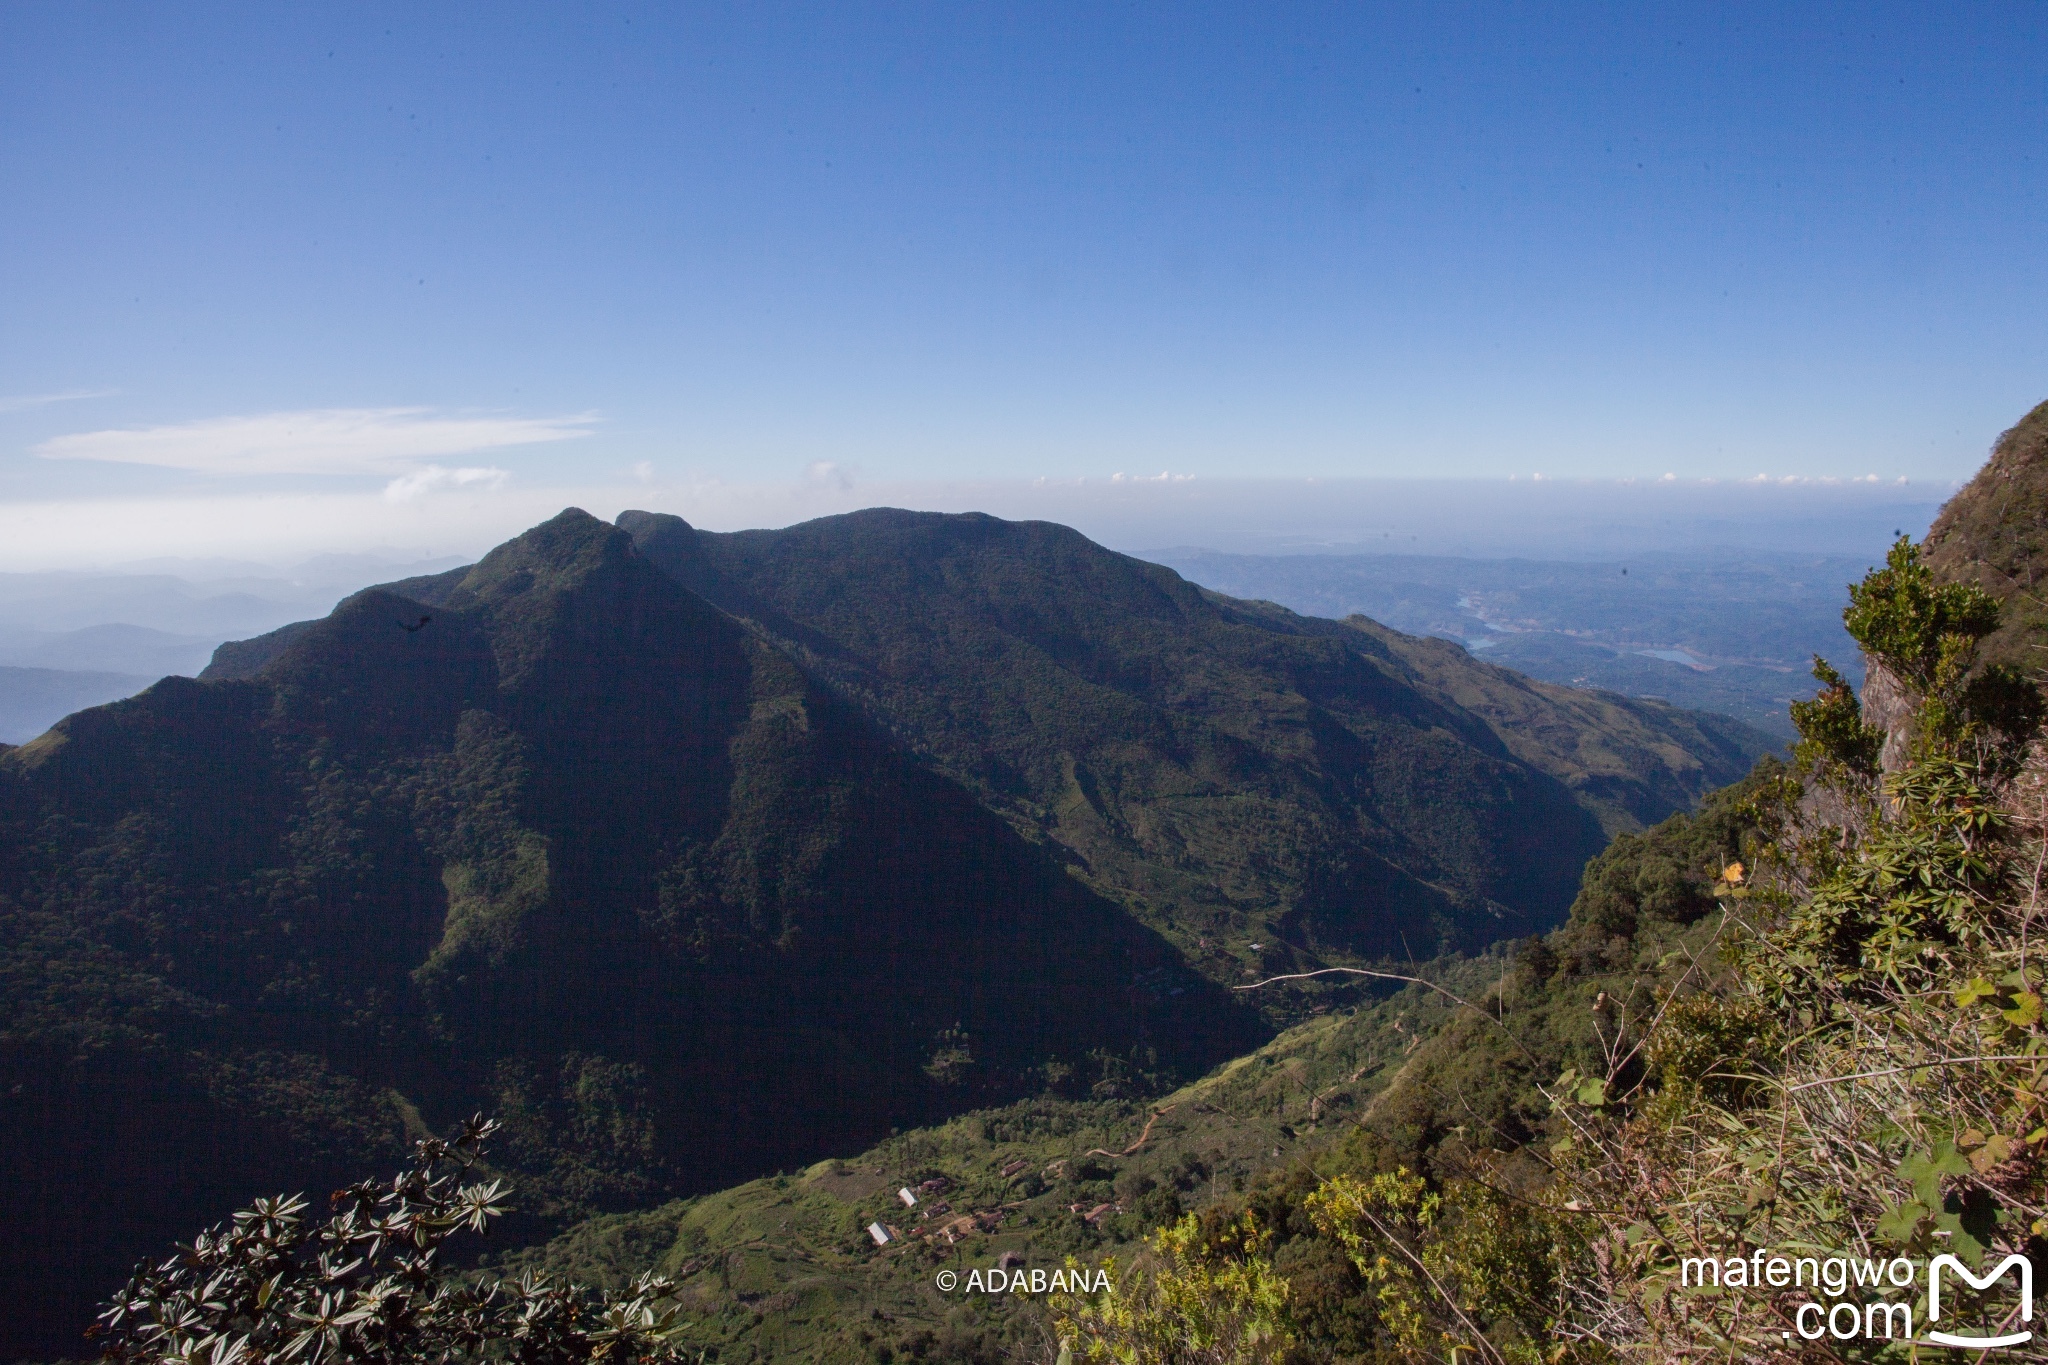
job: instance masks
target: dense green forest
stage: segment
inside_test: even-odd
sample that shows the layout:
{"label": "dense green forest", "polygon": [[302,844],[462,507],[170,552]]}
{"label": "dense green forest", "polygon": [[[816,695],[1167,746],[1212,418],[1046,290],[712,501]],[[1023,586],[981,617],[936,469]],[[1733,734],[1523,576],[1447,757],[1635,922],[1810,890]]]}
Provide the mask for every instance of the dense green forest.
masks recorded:
{"label": "dense green forest", "polygon": [[1444,644],[1227,600],[1056,527],[878,511],[762,535],[706,536],[671,518],[628,515],[617,528],[570,510],[465,569],[358,593],[327,617],[223,648],[202,680],[172,678],[0,754],[0,1199],[42,1233],[0,1251],[8,1355],[61,1353],[138,1258],[229,1212],[249,1189],[335,1189],[479,1109],[502,1121],[489,1160],[521,1190],[497,1242],[524,1245],[592,1215],[640,1208],[832,1156],[959,1113],[1032,1097],[1115,1105],[1189,1081],[1317,1007],[1305,997],[1230,990],[1257,975],[1478,948],[1558,921],[1585,856],[1740,773],[1769,741],[1731,721],[1526,682]]}
{"label": "dense green forest", "polygon": [[672,517],[628,512],[619,520],[654,564],[775,641],[910,747],[1022,828],[1043,833],[1079,873],[1175,941],[1218,980],[1277,964],[1247,943],[1384,953],[1405,934],[1403,955],[1478,945],[1562,917],[1584,861],[1612,832],[1651,823],[1737,775],[1772,741],[1738,722],[1545,685],[1481,664],[1450,644],[1401,635],[1361,619],[1335,623],[1206,593],[1164,568],[1108,552],[1062,526],[878,509],[775,531],[705,534]]}

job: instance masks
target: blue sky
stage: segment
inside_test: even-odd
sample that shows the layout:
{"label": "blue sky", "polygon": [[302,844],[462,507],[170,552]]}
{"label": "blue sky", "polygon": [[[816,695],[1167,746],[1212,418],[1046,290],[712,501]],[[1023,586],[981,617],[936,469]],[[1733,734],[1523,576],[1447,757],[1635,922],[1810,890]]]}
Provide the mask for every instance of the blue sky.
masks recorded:
{"label": "blue sky", "polygon": [[55,526],[98,503],[231,521],[256,498],[329,509],[351,535],[407,536],[377,520],[430,508],[520,510],[581,489],[688,509],[747,488],[859,503],[865,491],[1166,472],[1198,478],[1906,478],[1945,486],[1972,473],[1995,433],[2048,394],[2046,203],[2048,5],[824,6],[820,7],[3,5],[0,20],[0,526]]}

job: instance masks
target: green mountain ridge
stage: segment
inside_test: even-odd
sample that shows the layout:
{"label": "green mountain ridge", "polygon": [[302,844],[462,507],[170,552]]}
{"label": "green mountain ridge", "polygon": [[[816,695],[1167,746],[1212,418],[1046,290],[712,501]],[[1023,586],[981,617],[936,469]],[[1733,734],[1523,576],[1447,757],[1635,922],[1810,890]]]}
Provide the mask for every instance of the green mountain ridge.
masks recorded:
{"label": "green mountain ridge", "polygon": [[1118,1103],[1250,1049],[1309,1001],[1251,1002],[1220,989],[1251,972],[1471,946],[1553,922],[1605,831],[1662,815],[1746,764],[1755,736],[1671,709],[1529,684],[1445,644],[1224,599],[1056,527],[886,512],[724,538],[630,515],[617,530],[572,509],[461,570],[358,593],[325,618],[221,649],[202,680],[170,678],[132,699],[75,715],[0,759],[0,1195],[47,1236],[0,1258],[0,1301],[39,1304],[0,1349],[57,1352],[137,1258],[222,1215],[254,1187],[321,1189],[393,1160],[404,1137],[483,1108],[508,1120],[497,1159],[524,1191],[515,1242],[587,1215],[709,1189],[1023,1095]]}
{"label": "green mountain ridge", "polygon": [[996,1096],[1037,1091],[1054,1063],[1093,1079],[1128,1063],[1196,1068],[1257,1042],[1259,1025],[1114,906],[1091,894],[958,789],[914,764],[772,650],[644,564],[624,534],[573,511],[493,552],[436,605],[370,589],[296,635],[248,680],[167,680],[130,701],[81,713],[0,759],[0,920],[6,939],[0,1090],[6,1123],[0,1197],[48,1236],[0,1261],[0,1301],[37,1304],[74,1329],[138,1256],[233,1206],[247,1181],[317,1187],[392,1153],[408,1129],[484,1107],[511,1119],[505,1159],[529,1191],[529,1225],[720,1183]]}
{"label": "green mountain ridge", "polygon": [[618,519],[656,565],[771,638],[988,805],[1070,853],[1091,882],[1200,955],[1219,980],[1276,964],[1243,946],[1278,938],[1303,951],[1302,966],[1330,952],[1406,958],[1525,932],[1561,919],[1583,864],[1612,833],[1653,823],[1739,775],[1774,742],[1740,723],[1657,704],[1539,684],[1478,661],[1448,642],[1403,636],[1358,616],[1339,624],[1204,591],[1165,568],[1111,552],[1058,525],[876,509],[773,531],[702,533],[673,516],[628,511]]}

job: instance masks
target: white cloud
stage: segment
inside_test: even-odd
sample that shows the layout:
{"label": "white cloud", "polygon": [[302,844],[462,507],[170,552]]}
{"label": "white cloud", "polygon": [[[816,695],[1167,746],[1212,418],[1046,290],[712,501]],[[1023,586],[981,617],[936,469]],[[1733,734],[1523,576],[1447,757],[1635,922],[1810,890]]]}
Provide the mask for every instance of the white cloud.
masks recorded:
{"label": "white cloud", "polygon": [[390,483],[384,490],[385,500],[392,502],[407,502],[433,491],[444,489],[475,488],[479,491],[494,491],[502,487],[509,476],[507,471],[493,467],[463,467],[451,469],[436,465],[428,465],[422,469],[401,476]]}
{"label": "white cloud", "polygon": [[452,456],[487,449],[585,437],[596,418],[591,414],[553,418],[439,417],[426,408],[380,408],[376,409],[323,409],[218,418],[148,428],[107,430],[56,437],[36,447],[34,453],[45,459],[86,460],[149,465],[217,474],[320,474],[387,473],[409,461]]}
{"label": "white cloud", "polygon": [[805,468],[805,479],[812,487],[846,491],[853,489],[857,469],[831,461],[814,461]]}
{"label": "white cloud", "polygon": [[77,389],[43,394],[0,396],[0,414],[18,412],[52,404],[101,397],[110,396],[118,391],[111,389]]}

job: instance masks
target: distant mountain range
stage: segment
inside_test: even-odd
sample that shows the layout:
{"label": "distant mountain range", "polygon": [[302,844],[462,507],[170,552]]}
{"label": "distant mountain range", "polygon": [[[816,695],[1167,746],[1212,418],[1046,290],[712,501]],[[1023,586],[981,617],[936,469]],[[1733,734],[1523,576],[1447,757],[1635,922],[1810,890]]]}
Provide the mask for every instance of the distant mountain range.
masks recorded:
{"label": "distant mountain range", "polygon": [[58,720],[74,712],[134,695],[156,681],[153,675],[0,666],[0,743],[21,743],[41,733]]}
{"label": "distant mountain range", "polygon": [[0,742],[24,743],[72,712],[132,696],[166,675],[195,675],[205,666],[219,642],[216,637],[183,635],[134,625],[106,623],[63,631],[0,626]]}
{"label": "distant mountain range", "polygon": [[[280,571],[266,566],[178,563],[178,572],[49,572],[0,574],[0,742],[23,743],[71,712],[130,696],[163,676],[198,674],[223,639],[268,629],[326,607],[354,588],[392,572],[390,563],[360,556],[326,556]],[[446,559],[418,566],[447,567]]]}
{"label": "distant mountain range", "polygon": [[219,641],[210,635],[187,635],[127,624],[104,623],[62,632],[14,628],[0,637],[0,664],[58,670],[120,672],[154,679],[171,674],[194,675],[205,666]]}
{"label": "distant mountain range", "polygon": [[508,1120],[503,1164],[521,1177],[524,1232],[860,1147],[896,1128],[1050,1088],[1113,1096],[1195,1074],[1273,1031],[1222,988],[1254,971],[1472,947],[1557,923],[1592,852],[1738,776],[1772,741],[1736,721],[1528,681],[1447,643],[1227,598],[1050,524],[876,510],[777,531],[713,535],[666,516],[628,512],[612,527],[572,509],[465,568],[356,593],[326,617],[221,648],[200,680],[169,677],[134,698],[74,715],[0,761],[0,1201],[40,1236],[0,1248],[0,1302],[43,1305],[0,1350],[45,1350],[141,1257],[224,1212],[252,1188],[323,1188],[390,1160],[404,1136],[482,1107]]}
{"label": "distant mountain range", "polygon": [[450,558],[400,562],[369,556],[325,555],[287,566],[172,560],[115,569],[0,573],[0,645],[10,649],[18,632],[61,633],[109,623],[146,624],[150,630],[217,641],[263,631],[302,616],[321,613],[351,591],[394,575],[445,569],[459,561]]}

